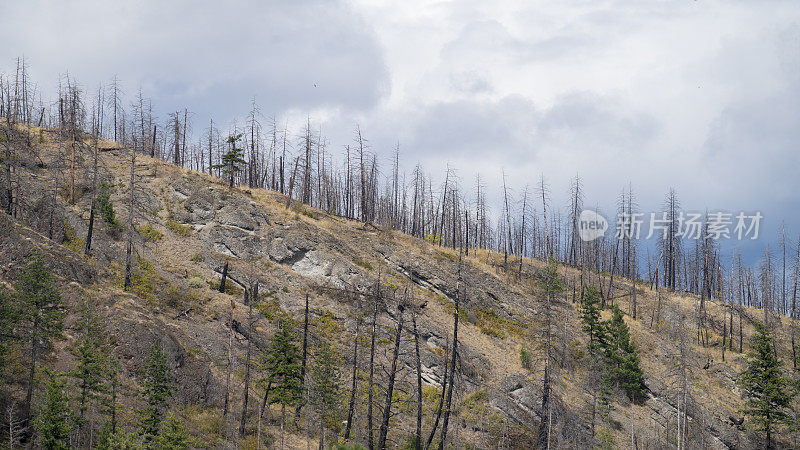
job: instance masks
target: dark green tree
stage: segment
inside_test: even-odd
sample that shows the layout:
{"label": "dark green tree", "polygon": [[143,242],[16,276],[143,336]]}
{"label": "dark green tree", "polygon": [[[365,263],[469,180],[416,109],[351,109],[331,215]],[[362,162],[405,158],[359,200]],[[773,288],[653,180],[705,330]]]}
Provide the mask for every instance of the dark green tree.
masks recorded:
{"label": "dark green tree", "polygon": [[760,323],[756,323],[756,332],[752,338],[751,349],[747,356],[747,367],[740,373],[738,383],[742,390],[742,395],[745,400],[745,407],[741,410],[745,414],[751,416],[757,431],[764,434],[766,448],[772,448],[772,434],[780,424],[790,423],[791,419],[787,411],[793,398],[794,394],[789,388],[790,381],[784,377],[781,368],[784,362],[774,353],[773,339],[769,330]]}
{"label": "dark green tree", "polygon": [[8,353],[12,344],[16,339],[14,332],[15,325],[19,318],[19,312],[16,306],[11,293],[2,285],[0,285],[0,380],[3,380],[4,371],[7,364]]}
{"label": "dark green tree", "polygon": [[597,349],[606,341],[604,324],[601,319],[600,297],[599,293],[595,287],[589,287],[584,294],[583,302],[579,309],[581,314],[582,330],[588,335],[589,339],[588,347],[591,354],[594,355]]}
{"label": "dark green tree", "polygon": [[173,412],[168,413],[162,430],[156,442],[156,447],[163,450],[185,450],[195,445],[195,441],[190,434],[181,420]]}
{"label": "dark green tree", "polygon": [[68,374],[77,381],[78,389],[78,413],[76,425],[80,431],[86,424],[86,414],[92,403],[98,403],[108,391],[108,386],[106,385],[108,369],[108,360],[106,352],[105,334],[100,320],[89,310],[85,308],[80,324],[82,332],[76,347],[73,352],[77,363],[76,367]]}
{"label": "dark green tree", "polygon": [[271,404],[277,403],[281,405],[281,438],[283,441],[283,432],[285,424],[285,411],[287,406],[293,406],[301,399],[303,391],[303,381],[301,377],[301,357],[295,335],[286,321],[281,321],[278,329],[273,336],[270,346],[265,356],[265,365],[269,373],[267,381],[271,388],[272,395],[269,400]]}
{"label": "dark green tree", "polygon": [[47,378],[44,395],[39,403],[34,423],[34,427],[38,435],[39,444],[46,450],[60,450],[70,448],[69,437],[71,430],[71,413],[67,396],[65,392],[66,384],[63,375],[47,369],[45,371]]}
{"label": "dark green tree", "polygon": [[126,432],[125,430],[119,429],[114,432],[111,431],[110,424],[106,424],[104,427],[98,440],[97,447],[98,450],[140,450],[144,448],[141,441],[142,439],[140,435],[135,432]]}
{"label": "dark green tree", "polygon": [[311,387],[311,402],[315,406],[320,422],[320,449],[324,448],[325,427],[334,427],[338,422],[342,389],[340,381],[342,376],[339,369],[340,357],[329,340],[323,340],[316,353],[310,375]]}
{"label": "dark green tree", "polygon": [[21,337],[29,342],[28,383],[26,402],[26,415],[30,418],[30,410],[34,387],[37,362],[44,357],[49,350],[53,339],[62,339],[63,322],[65,311],[60,295],[55,286],[53,276],[45,269],[41,258],[37,256],[34,260],[23,268],[19,279],[15,284],[15,297],[20,313],[19,331]]}
{"label": "dark green tree", "polygon": [[623,314],[617,305],[612,305],[612,318],[604,324],[607,334],[607,342],[603,344],[603,353],[607,366],[607,375],[618,386],[623,389],[629,398],[633,401],[639,403],[645,400],[647,390],[643,378],[643,372],[640,367],[639,352],[630,335],[629,329],[623,318]]}
{"label": "dark green tree", "polygon": [[236,148],[243,135],[241,134],[228,136],[226,142],[231,147],[227,152],[222,155],[220,164],[213,165],[213,168],[220,169],[229,177],[229,186],[233,187],[236,174],[242,170],[242,166],[249,164],[243,158],[244,150],[240,148]]}
{"label": "dark green tree", "polygon": [[158,434],[166,411],[168,407],[167,401],[173,396],[175,390],[173,373],[167,364],[167,359],[158,340],[153,343],[150,354],[147,359],[143,378],[144,396],[148,405],[141,413],[140,433],[144,439],[145,443],[151,443]]}
{"label": "dark green tree", "polygon": [[111,194],[111,187],[106,181],[101,181],[99,184],[98,194],[95,200],[95,206],[99,211],[102,218],[113,231],[119,230],[122,226],[116,217],[116,213],[112,201],[110,200]]}

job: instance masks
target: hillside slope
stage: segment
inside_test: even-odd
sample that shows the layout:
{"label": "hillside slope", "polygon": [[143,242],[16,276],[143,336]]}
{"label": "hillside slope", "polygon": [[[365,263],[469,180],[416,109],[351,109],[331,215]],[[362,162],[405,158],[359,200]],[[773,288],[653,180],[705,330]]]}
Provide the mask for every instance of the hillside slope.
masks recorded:
{"label": "hillside slope", "polygon": [[[10,285],[36,249],[56,276],[69,307],[67,339],[54,348],[52,364],[65,371],[71,364],[70,348],[81,305],[90,304],[103,319],[124,374],[121,401],[133,408],[141,407],[139,374],[154,339],[163,345],[177,380],[176,406],[194,433],[213,448],[233,441],[242,404],[247,340],[255,347],[254,381],[264,377],[258,363],[281,317],[291,320],[301,334],[306,294],[310,303],[311,353],[321,339],[334,343],[341,356],[344,421],[349,394],[354,335],[359,322],[358,380],[353,442],[365,443],[370,314],[376,292],[380,290],[376,376],[381,387],[387,378],[401,299],[419,308],[415,323],[419,330],[424,397],[425,437],[433,422],[447,350],[452,336],[454,301],[460,291],[459,364],[449,438],[455,448],[532,448],[539,425],[543,371],[544,294],[538,282],[542,261],[511,259],[513,269],[505,270],[502,255],[484,251],[471,252],[460,260],[459,252],[395,232],[340,218],[294,203],[287,207],[286,196],[271,191],[228,187],[223,181],[140,155],[137,159],[134,223],[138,229],[133,290],[122,290],[127,234],[96,218],[92,257],[82,256],[92,196],[91,177],[92,148],[88,140],[75,148],[76,203],[68,203],[73,155],[53,131],[33,129],[14,131],[34,138],[17,148],[16,189],[19,194],[16,218],[0,213],[0,277]],[[697,345],[696,297],[655,291],[636,283],[637,319],[625,316],[639,349],[650,398],[637,406],[617,392],[607,417],[599,414],[591,426],[595,387],[577,306],[580,271],[561,266],[567,288],[553,305],[555,378],[551,443],[553,448],[583,448],[602,443],[641,448],[668,448],[677,444],[679,407],[688,411],[685,425],[692,448],[755,448],[758,442],[747,421],[739,428],[732,423],[743,404],[735,381],[745,359],[737,350],[727,352],[723,363],[717,329],[722,330],[723,306],[713,303],[709,306],[710,346]],[[414,432],[416,372],[410,318],[406,313],[400,349],[400,365],[389,437],[390,445],[403,447]],[[127,222],[131,152],[111,142],[100,142],[101,179],[109,188],[117,219]],[[317,437],[316,417],[306,409],[286,445],[303,448]],[[253,445],[263,384],[253,382],[244,444]],[[234,362],[229,419],[221,417],[232,325]],[[261,293],[253,311],[252,333],[242,288],[257,282]],[[630,314],[630,280],[614,280],[619,307]],[[263,431],[273,439],[278,435],[280,412],[275,405]],[[225,261],[233,287],[221,294],[217,289]],[[3,396],[4,403],[21,394],[22,376]],[[375,390],[376,426],[385,400],[382,387]],[[745,352],[753,324],[745,318],[743,329]],[[587,273],[586,281],[608,285],[608,278]],[[524,368],[519,356],[523,349],[532,355],[532,364]],[[122,425],[133,426],[136,416],[128,414]],[[755,311],[744,311],[744,317],[757,317]]]}

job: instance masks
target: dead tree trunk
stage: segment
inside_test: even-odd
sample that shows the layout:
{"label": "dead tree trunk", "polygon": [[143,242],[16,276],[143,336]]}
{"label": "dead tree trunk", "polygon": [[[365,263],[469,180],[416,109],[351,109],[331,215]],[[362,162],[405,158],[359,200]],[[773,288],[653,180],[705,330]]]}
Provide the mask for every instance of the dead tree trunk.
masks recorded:
{"label": "dead tree trunk", "polygon": [[250,336],[248,337],[247,342],[245,373],[243,397],[243,403],[239,434],[240,438],[244,437],[246,425],[247,410],[249,395],[251,350],[252,332],[252,307],[253,301],[257,300],[258,296],[258,282],[256,282],[250,290],[251,291],[245,290],[245,302],[248,306],[248,332]]}
{"label": "dead tree trunk", "polygon": [[383,412],[383,417],[380,428],[378,447],[381,450],[386,449],[386,441],[388,433],[389,421],[391,414],[391,407],[399,354],[400,342],[403,326],[403,314],[406,306],[402,303],[398,307],[398,324],[395,337],[394,348],[386,395],[386,401]]}
{"label": "dead tree trunk", "polygon": [[230,329],[228,346],[227,357],[226,379],[224,407],[223,412],[223,416],[227,416],[229,408],[230,391],[233,362],[233,347],[234,325],[234,318],[235,304],[233,298],[231,298],[230,317]]}
{"label": "dead tree trunk", "polygon": [[425,445],[425,450],[429,449],[431,445],[439,425],[444,404],[444,401],[448,384],[448,374],[449,362],[448,357],[449,343],[445,348],[443,380],[442,381],[442,387],[438,404],[436,410],[436,416],[431,430]]}
{"label": "dead tree trunk", "polygon": [[374,377],[375,348],[377,328],[377,323],[378,303],[380,296],[380,272],[376,286],[376,294],[374,299],[371,336],[369,374],[368,389],[367,421],[368,423],[368,448],[371,450],[374,448],[373,418],[373,399]]}
{"label": "dead tree trunk", "polygon": [[412,321],[415,346],[415,354],[416,358],[415,362],[417,383],[417,414],[416,421],[415,444],[415,450],[422,450],[422,441],[422,418],[423,414],[422,405],[422,387],[421,366],[421,362],[419,340],[419,335],[416,322],[416,312],[412,316]]}
{"label": "dead tree trunk", "polygon": [[446,406],[442,425],[441,438],[438,447],[439,450],[443,449],[446,442],[446,438],[448,429],[449,419],[452,408],[452,401],[453,387],[455,383],[455,373],[457,361],[458,332],[460,288],[461,280],[461,259],[459,259],[458,277],[456,286],[456,290],[454,314],[453,337],[453,343],[451,359],[451,380],[447,390]]}
{"label": "dead tree trunk", "polygon": [[353,354],[351,392],[348,410],[347,422],[344,435],[345,442],[350,438],[350,434],[354,417],[356,391],[357,387],[357,371],[358,351],[359,329],[361,320],[357,318],[356,321],[356,327],[354,339]]}
{"label": "dead tree trunk", "polygon": [[135,171],[136,155],[135,149],[131,148],[130,187],[128,207],[128,238],[126,256],[126,260],[124,286],[124,290],[127,291],[130,289],[132,282],[132,260],[134,232],[133,218],[134,210]]}
{"label": "dead tree trunk", "polygon": [[[300,378],[304,384],[305,383],[305,379],[307,363],[308,336],[309,314],[309,294],[305,294],[304,324],[303,333],[302,356],[301,374]],[[298,404],[295,412],[294,419],[295,424],[297,423],[302,409],[305,403],[305,399],[302,399]]]}
{"label": "dead tree trunk", "polygon": [[223,268],[221,280],[219,288],[219,292],[221,293],[225,293],[226,283],[228,271],[228,261],[226,258]]}

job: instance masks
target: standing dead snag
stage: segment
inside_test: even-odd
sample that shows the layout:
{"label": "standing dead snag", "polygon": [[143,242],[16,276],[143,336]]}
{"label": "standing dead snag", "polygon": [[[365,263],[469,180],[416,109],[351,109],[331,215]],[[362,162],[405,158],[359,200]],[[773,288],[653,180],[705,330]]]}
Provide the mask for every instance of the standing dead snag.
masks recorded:
{"label": "standing dead snag", "polygon": [[[7,128],[3,128],[4,137],[3,142],[5,149],[5,184],[6,182],[5,191],[5,202],[6,212],[9,216],[13,216],[13,199],[12,176],[12,169],[11,138]],[[60,146],[60,139],[59,144]]]}
{"label": "standing dead snag", "polygon": [[507,265],[508,255],[509,251],[513,252],[512,245],[511,223],[509,206],[507,188],[506,190],[505,175],[503,171],[503,182],[504,198],[505,212],[507,228],[507,241],[504,247],[504,265]]}
{"label": "standing dead snag", "polygon": [[[305,382],[306,369],[307,365],[308,333],[309,319],[309,294],[306,292],[305,299],[304,320],[303,337],[302,348],[301,379]],[[305,404],[305,400],[301,398],[296,408],[294,419],[295,425],[299,418],[302,408]]]}
{"label": "standing dead snag", "polygon": [[249,395],[251,350],[253,331],[252,307],[254,301],[258,300],[258,281],[256,281],[249,290],[245,289],[245,304],[248,305],[248,332],[245,369],[245,373],[243,397],[243,403],[239,434],[240,437],[244,437],[246,425],[246,419]]}
{"label": "standing dead snag", "polygon": [[551,325],[552,319],[551,302],[563,289],[563,284],[558,274],[555,261],[551,259],[545,269],[544,276],[544,281],[546,294],[545,311],[546,324],[545,325],[545,362],[541,409],[541,419],[537,443],[537,448],[550,448],[550,435],[551,399],[551,366],[550,362],[551,356]]}
{"label": "standing dead snag", "polygon": [[380,428],[378,447],[381,450],[386,449],[386,441],[388,433],[389,421],[391,414],[391,406],[399,355],[400,343],[403,327],[403,315],[406,307],[407,299],[407,291],[397,308],[398,312],[397,320],[398,324],[395,336],[394,347],[386,395],[386,401],[383,412],[383,417]]}
{"label": "standing dead snag", "polygon": [[[95,125],[93,141],[94,145],[93,160],[93,191],[88,228],[84,251],[84,255],[89,255],[91,251],[91,245],[93,232],[98,186],[98,134],[100,133],[99,116]],[[100,100],[98,97],[98,117],[100,112]]]}
{"label": "standing dead snag", "polygon": [[455,306],[454,310],[453,341],[451,360],[451,379],[447,389],[447,393],[446,406],[442,426],[441,437],[438,448],[440,450],[445,446],[450,414],[452,409],[452,401],[453,387],[455,383],[455,374],[457,359],[458,331],[458,327],[460,303],[459,302],[462,277],[461,272],[462,261],[460,252],[459,256],[458,273],[456,287]]}
{"label": "standing dead snag", "polygon": [[368,390],[367,418],[368,424],[368,445],[369,449],[374,449],[373,416],[373,399],[374,377],[375,351],[377,328],[377,318],[380,296],[380,265],[376,286],[376,293],[373,299],[373,304],[372,327],[371,335],[370,356]]}
{"label": "standing dead snag", "polygon": [[449,352],[450,347],[449,342],[445,345],[444,358],[444,368],[441,393],[440,393],[438,405],[437,404],[435,419],[424,448],[429,449],[436,434],[443,409],[444,401],[448,384]]}
{"label": "standing dead snag", "polygon": [[361,317],[356,317],[353,351],[352,370],[351,392],[348,410],[348,413],[344,437],[345,442],[350,438],[350,434],[354,417],[355,399],[357,384],[358,340],[359,342],[359,329],[361,322]]}
{"label": "standing dead snag", "polygon": [[219,288],[219,293],[223,293],[225,292],[226,282],[228,271],[228,267],[229,263],[227,259],[226,259],[223,267],[221,280]]}
{"label": "standing dead snag", "polygon": [[132,262],[133,244],[135,229],[133,224],[134,206],[135,178],[136,154],[135,148],[133,146],[131,150],[130,185],[128,208],[128,238],[126,254],[125,276],[124,283],[124,290],[129,290],[132,282],[132,275],[131,271]]}
{"label": "standing dead snag", "polygon": [[416,320],[417,312],[414,310],[412,317],[412,322],[414,338],[415,352],[415,362],[417,387],[416,391],[417,397],[417,414],[416,421],[415,444],[415,450],[422,450],[422,419],[423,413],[422,406],[422,385],[421,362],[419,340],[419,334]]}
{"label": "standing dead snag", "polygon": [[225,399],[224,403],[223,416],[227,416],[229,408],[231,378],[234,358],[233,357],[233,346],[235,302],[232,296],[230,301],[229,334],[229,339],[227,353],[226,385],[225,390]]}

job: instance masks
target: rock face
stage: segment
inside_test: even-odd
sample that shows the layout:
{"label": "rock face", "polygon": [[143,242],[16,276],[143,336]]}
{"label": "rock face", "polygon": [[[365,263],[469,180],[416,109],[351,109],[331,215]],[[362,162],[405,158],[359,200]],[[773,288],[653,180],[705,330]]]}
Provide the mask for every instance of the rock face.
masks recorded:
{"label": "rock face", "polygon": [[192,187],[190,183],[182,181],[173,185],[172,189],[179,201],[179,205],[174,212],[177,221],[191,225],[198,229],[214,223],[248,232],[255,232],[270,224],[269,219],[253,202],[239,196],[231,196],[223,188],[212,186],[201,188]]}

